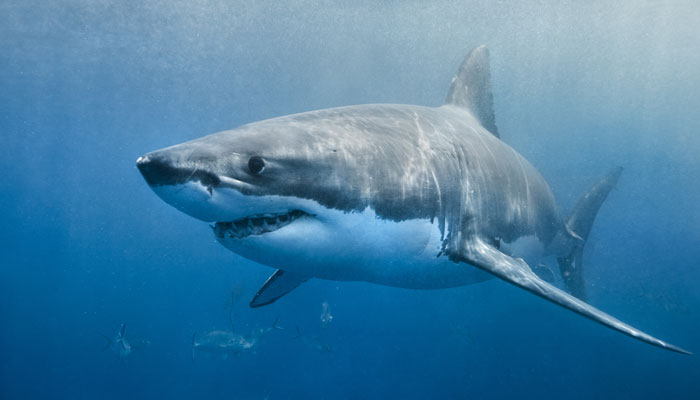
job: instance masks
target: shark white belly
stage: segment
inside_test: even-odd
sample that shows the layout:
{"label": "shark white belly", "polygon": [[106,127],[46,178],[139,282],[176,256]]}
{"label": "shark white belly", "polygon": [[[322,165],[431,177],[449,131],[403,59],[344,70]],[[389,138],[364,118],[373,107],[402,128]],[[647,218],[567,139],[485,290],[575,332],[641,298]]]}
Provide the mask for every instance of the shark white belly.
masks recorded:
{"label": "shark white belly", "polygon": [[[389,286],[420,289],[434,289],[455,287],[480,282],[493,277],[477,268],[466,268],[451,260],[445,255],[444,238],[437,223],[424,219],[395,222],[378,218],[370,208],[360,212],[345,214],[337,211],[335,223],[344,225],[342,230],[327,230],[321,227],[307,227],[316,223],[313,219],[307,218],[295,223],[302,229],[313,228],[317,234],[307,238],[308,242],[299,247],[298,242],[287,239],[293,233],[283,229],[254,237],[247,241],[242,241],[225,234],[217,235],[218,241],[233,252],[265,265],[274,265],[283,270],[321,279],[345,281],[365,281]],[[272,247],[278,250],[272,252],[266,250]],[[314,256],[309,257],[309,249]]]}
{"label": "shark white belly", "polygon": [[[380,218],[370,207],[360,211],[348,212],[329,210],[311,200],[280,197],[268,199],[266,216],[286,214],[289,209],[304,209],[315,215],[323,215],[323,219],[299,217],[292,226],[259,234],[249,234],[245,240],[228,228],[214,227],[215,236],[222,245],[245,258],[303,276],[340,281],[365,281],[390,286],[419,289],[435,289],[456,287],[484,281],[494,277],[477,268],[467,268],[449,259],[445,253],[445,233],[436,220],[418,219],[395,221]],[[210,196],[206,187],[196,181],[177,185],[160,187],[153,189],[165,200],[191,215],[196,215],[203,220],[216,221],[217,216],[206,214],[212,209],[206,202],[224,205],[236,205],[235,210],[249,208],[246,214],[253,215],[260,206],[258,199],[246,206],[250,199],[233,190],[221,190]],[[265,221],[254,227],[251,218],[243,228],[266,230]]]}
{"label": "shark white belly", "polygon": [[[597,212],[620,176],[621,169],[615,169],[585,194],[565,221],[561,216],[549,186],[536,169],[499,137],[494,118],[487,49],[479,46],[465,60],[454,77],[444,106],[434,108],[408,105],[361,105],[320,110],[262,121],[149,153],[137,159],[137,165],[147,182],[163,200],[195,218],[213,223],[214,235],[221,244],[243,257],[277,269],[251,302],[253,307],[269,304],[310,278],[363,281],[406,288],[435,289],[465,285],[496,277],[611,328],[651,344],[681,353],[686,351],[648,335],[586,304],[582,261],[583,249]],[[568,293],[540,279],[530,268],[543,256],[557,258]]]}

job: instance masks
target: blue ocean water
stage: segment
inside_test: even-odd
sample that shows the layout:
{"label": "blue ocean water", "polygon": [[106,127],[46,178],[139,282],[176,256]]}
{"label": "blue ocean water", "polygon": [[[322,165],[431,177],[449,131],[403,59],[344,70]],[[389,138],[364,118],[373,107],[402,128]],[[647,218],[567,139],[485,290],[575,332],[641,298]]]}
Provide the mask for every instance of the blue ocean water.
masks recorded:
{"label": "blue ocean water", "polygon": [[[610,330],[499,281],[440,291],[413,291],[367,284],[312,280],[271,306],[251,310],[246,304],[272,271],[240,258],[216,243],[208,226],[166,205],[150,191],[135,167],[135,159],[145,152],[260,119],[339,105],[370,103],[441,104],[452,76],[463,56],[477,44],[490,46],[496,118],[502,138],[532,162],[548,180],[562,208],[566,211],[587,188],[614,166],[625,166],[624,175],[597,218],[585,255],[590,303],[641,329],[692,351],[700,352],[700,249],[700,143],[698,113],[700,106],[700,6],[683,1],[563,2],[355,2],[352,6],[328,1],[304,0],[285,5],[274,2],[180,1],[4,1],[0,1],[0,328],[0,397],[4,399],[47,398],[223,398],[246,399],[486,398],[697,398],[700,394],[700,363],[697,356],[685,356],[657,349]],[[286,330],[269,333],[255,352],[227,358],[192,354],[192,334],[231,327],[246,332],[270,326],[277,317]],[[133,350],[126,358],[105,349],[104,335],[114,337],[124,322]],[[316,337],[334,351],[322,352],[291,335],[296,325],[306,337]],[[328,302],[334,318],[325,329],[320,320],[322,302]]]}

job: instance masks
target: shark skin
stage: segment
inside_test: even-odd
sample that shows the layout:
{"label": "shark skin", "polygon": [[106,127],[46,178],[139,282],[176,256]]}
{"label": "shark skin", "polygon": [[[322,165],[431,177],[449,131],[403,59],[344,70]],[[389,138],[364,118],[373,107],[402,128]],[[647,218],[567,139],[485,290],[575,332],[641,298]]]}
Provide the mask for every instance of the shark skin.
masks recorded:
{"label": "shark skin", "polygon": [[[439,107],[389,104],[356,105],[308,112],[257,122],[145,154],[137,160],[137,166],[151,188],[166,202],[198,220],[210,222],[216,240],[238,255],[277,270],[250,302],[253,308],[272,303],[310,278],[344,281],[362,281],[411,289],[437,289],[469,285],[496,277],[611,328],[658,347],[682,353],[688,352],[644,333],[585,303],[582,251],[596,214],[623,172],[619,167],[586,192],[568,218],[562,217],[551,190],[541,174],[517,152],[500,139],[493,112],[488,49],[480,45],[467,56],[452,81],[445,104]],[[549,257],[557,259],[567,292],[539,278],[530,267]]]}

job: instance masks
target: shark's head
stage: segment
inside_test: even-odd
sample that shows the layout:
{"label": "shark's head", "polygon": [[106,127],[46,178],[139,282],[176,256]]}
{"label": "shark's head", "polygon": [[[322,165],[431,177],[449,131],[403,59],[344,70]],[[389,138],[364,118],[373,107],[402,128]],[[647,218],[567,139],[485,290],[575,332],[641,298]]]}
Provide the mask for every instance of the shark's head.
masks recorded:
{"label": "shark's head", "polygon": [[342,257],[342,251],[338,249],[338,240],[348,239],[358,221],[341,217],[352,213],[361,214],[378,197],[376,188],[387,174],[385,158],[392,155],[377,156],[373,141],[355,134],[354,129],[343,129],[323,123],[323,118],[307,121],[303,115],[291,118],[287,117],[259,122],[145,154],[137,160],[138,168],[151,188],[166,202],[192,217],[212,223],[217,240],[232,251],[258,262],[277,267],[294,262],[322,265],[323,248],[334,248],[337,256]]}
{"label": "shark's head", "polygon": [[249,126],[208,136],[146,154],[137,160],[138,168],[151,188],[165,201],[188,215],[206,222],[233,223],[239,238],[279,229],[302,217],[311,217],[318,211],[301,199],[309,197],[315,183],[327,181],[329,171],[328,164],[334,149],[325,150],[327,154],[318,154],[325,151],[307,135],[293,134],[266,129],[264,125],[256,127]]}
{"label": "shark's head", "polygon": [[[337,161],[337,149],[326,148],[322,142],[303,131],[295,131],[286,126],[284,131],[275,130],[276,124],[259,123],[215,134],[146,154],[137,160],[138,168],[151,188],[165,201],[188,215],[204,221],[219,223],[216,229],[226,229],[239,238],[259,235],[289,227],[296,221],[315,219],[319,210],[308,201],[320,192],[317,185],[327,182],[334,168],[330,168],[329,164]],[[333,188],[324,188],[326,193]]]}

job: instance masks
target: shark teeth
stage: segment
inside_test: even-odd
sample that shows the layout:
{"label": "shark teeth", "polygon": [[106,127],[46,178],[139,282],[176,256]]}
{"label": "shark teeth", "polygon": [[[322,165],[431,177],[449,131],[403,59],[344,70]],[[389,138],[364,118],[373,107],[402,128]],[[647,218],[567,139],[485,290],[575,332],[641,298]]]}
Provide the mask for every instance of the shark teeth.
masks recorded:
{"label": "shark teeth", "polygon": [[309,215],[301,210],[292,210],[285,213],[271,214],[259,214],[250,216],[231,222],[217,222],[212,228],[216,236],[221,239],[228,238],[240,239],[252,235],[263,235],[261,234],[272,232],[290,224],[298,218]]}

